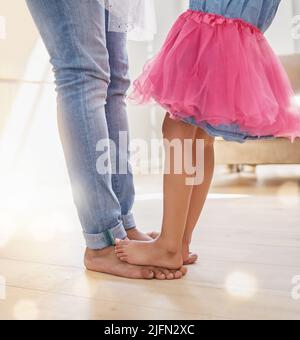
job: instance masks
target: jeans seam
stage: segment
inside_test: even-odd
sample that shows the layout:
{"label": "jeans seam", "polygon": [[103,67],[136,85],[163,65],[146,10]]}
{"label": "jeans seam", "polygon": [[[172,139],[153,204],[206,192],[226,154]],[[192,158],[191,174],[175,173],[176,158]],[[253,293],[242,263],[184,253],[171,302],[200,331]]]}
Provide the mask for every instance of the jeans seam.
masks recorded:
{"label": "jeans seam", "polygon": [[[87,127],[88,124],[88,129],[89,131],[93,131],[93,129],[91,128],[89,120],[87,116],[87,108],[86,110],[87,104],[87,100],[85,95],[81,95],[84,99],[84,109],[85,115],[84,124],[86,135],[88,134]],[[95,171],[94,167],[92,166],[93,175],[93,181],[94,181],[97,198],[99,198],[100,197],[98,188],[98,184],[96,180],[97,174]],[[84,94],[86,89],[86,77],[84,72],[83,75],[83,84],[82,89],[83,93],[81,94]],[[92,165],[92,156],[91,153],[90,148],[87,149],[89,149],[88,156],[90,164]],[[82,62],[81,64],[80,67],[83,68]],[[90,143],[87,137],[88,144],[90,144]]]}
{"label": "jeans seam", "polygon": [[117,178],[117,175],[112,175],[112,182],[113,188],[117,197],[120,197],[120,189],[119,182]]}
{"label": "jeans seam", "polygon": [[[92,130],[91,125],[90,127],[90,122],[87,116],[87,101],[85,93],[86,91],[86,77],[84,72],[82,76],[83,84],[81,87],[81,96],[83,99],[83,106],[84,118],[86,119],[82,119],[82,121],[84,128],[85,132],[85,136],[87,136]],[[90,164],[92,169],[93,175],[93,179],[95,187],[97,199],[101,197],[101,195],[99,195],[98,184],[96,180],[97,175],[98,175],[96,171],[96,165],[94,169],[90,148],[88,148],[88,152],[87,156],[88,160],[88,164],[86,164],[89,168]],[[73,48],[77,51],[77,57],[79,61],[78,63],[80,68],[84,70],[84,66],[80,61],[80,52],[77,47],[75,43],[74,45],[73,39],[69,39],[72,41]],[[93,218],[96,225],[99,224],[95,221],[97,221],[97,216],[95,216],[93,212],[92,214]],[[90,145],[90,142],[88,138],[86,138],[87,144]],[[73,31],[77,33],[76,26]],[[70,35],[70,30],[68,27],[68,29]],[[75,35],[72,36],[76,36],[76,33]]]}

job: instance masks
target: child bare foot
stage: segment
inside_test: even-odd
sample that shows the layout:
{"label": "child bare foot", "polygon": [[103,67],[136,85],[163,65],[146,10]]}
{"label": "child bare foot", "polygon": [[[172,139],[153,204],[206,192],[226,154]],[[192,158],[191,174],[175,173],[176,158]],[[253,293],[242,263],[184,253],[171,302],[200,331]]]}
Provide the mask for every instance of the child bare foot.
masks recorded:
{"label": "child bare foot", "polygon": [[192,265],[196,263],[198,259],[198,255],[194,253],[190,252],[190,244],[188,243],[183,242],[183,248],[182,252],[183,260],[184,265]]}
{"label": "child bare foot", "polygon": [[[147,242],[152,241],[156,239],[160,236],[160,233],[156,232],[144,233],[139,230],[140,229],[134,228],[127,231],[127,235],[129,240],[138,241],[143,241]],[[188,244],[183,243],[183,264],[186,265],[191,265],[196,263],[198,259],[198,255],[190,252],[189,249],[189,244]]]}
{"label": "child bare foot", "polygon": [[167,248],[165,242],[160,238],[148,242],[144,242],[125,240],[117,240],[116,253],[120,260],[128,263],[134,265],[150,266],[161,267],[175,270],[181,268],[183,264],[182,253],[180,248],[180,251],[175,251]]}

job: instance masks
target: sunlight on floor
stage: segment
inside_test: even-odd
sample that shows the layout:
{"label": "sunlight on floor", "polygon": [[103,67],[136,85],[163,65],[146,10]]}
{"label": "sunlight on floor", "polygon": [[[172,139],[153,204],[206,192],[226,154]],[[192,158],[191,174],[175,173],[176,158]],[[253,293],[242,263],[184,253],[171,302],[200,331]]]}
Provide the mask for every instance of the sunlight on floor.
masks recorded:
{"label": "sunlight on floor", "polygon": [[6,297],[6,279],[2,276],[0,274],[0,300],[4,300]]}
{"label": "sunlight on floor", "polygon": [[226,280],[226,284],[225,285],[227,292],[231,295],[235,297],[250,299],[251,298],[256,294],[257,290],[257,284],[256,279],[252,276],[246,273],[242,272],[232,272],[234,273],[229,274]]}
{"label": "sunlight on floor", "polygon": [[14,310],[14,316],[16,320],[37,320],[39,315],[38,307],[37,306],[33,301],[29,300],[21,300],[15,305]]}
{"label": "sunlight on floor", "polygon": [[300,188],[299,183],[298,183],[294,181],[287,181],[279,187],[277,195],[278,200],[284,205],[282,206],[299,206],[300,204]]}

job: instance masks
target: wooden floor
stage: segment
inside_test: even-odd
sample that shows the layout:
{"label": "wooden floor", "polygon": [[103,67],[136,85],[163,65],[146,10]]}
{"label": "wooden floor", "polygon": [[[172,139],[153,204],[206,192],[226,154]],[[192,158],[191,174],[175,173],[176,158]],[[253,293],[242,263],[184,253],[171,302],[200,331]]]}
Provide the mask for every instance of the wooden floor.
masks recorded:
{"label": "wooden floor", "polygon": [[[168,282],[127,280],[85,271],[82,265],[82,255],[84,246],[74,208],[71,203],[69,188],[63,181],[53,186],[39,188],[39,195],[29,198],[26,180],[15,183],[19,191],[13,194],[11,187],[1,193],[0,284],[0,319],[211,319],[300,319],[300,302],[292,299],[292,279],[300,273],[300,221],[299,168],[268,167],[259,169],[257,177],[250,175],[217,174],[214,186],[194,239],[193,250],[199,252],[200,258],[198,265],[190,267],[187,277],[180,281]],[[137,194],[136,213],[139,224],[145,231],[159,228],[161,211],[161,185],[159,177],[139,177],[137,181]],[[46,207],[42,198],[45,193],[49,196]]]}
{"label": "wooden floor", "polygon": [[[0,159],[0,319],[199,319],[300,319],[300,302],[292,299],[292,279],[300,274],[300,167],[273,167],[259,168],[257,177],[250,175],[243,176],[218,173],[204,213],[194,238],[193,250],[198,252],[200,257],[199,263],[189,269],[189,273],[183,280],[171,282],[145,281],[131,281],[85,271],[82,264],[84,245],[79,224],[73,204],[62,152],[57,133],[55,97],[52,85],[26,85],[0,84],[0,90],[11,99],[12,105],[10,118],[1,132]],[[138,223],[145,231],[159,229],[162,215],[161,184],[159,177],[137,178],[137,200],[135,210]]]}

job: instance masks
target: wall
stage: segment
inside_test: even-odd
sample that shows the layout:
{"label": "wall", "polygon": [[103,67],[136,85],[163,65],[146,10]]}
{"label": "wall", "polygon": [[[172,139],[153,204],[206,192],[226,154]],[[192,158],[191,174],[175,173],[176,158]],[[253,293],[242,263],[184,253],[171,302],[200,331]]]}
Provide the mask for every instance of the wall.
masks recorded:
{"label": "wall", "polygon": [[291,31],[292,27],[292,23],[291,19],[293,15],[293,5],[292,1],[288,0],[282,0],[277,17],[275,19],[272,25],[266,34],[266,36],[274,49],[279,54],[292,54],[295,50],[295,43],[292,38]]}

